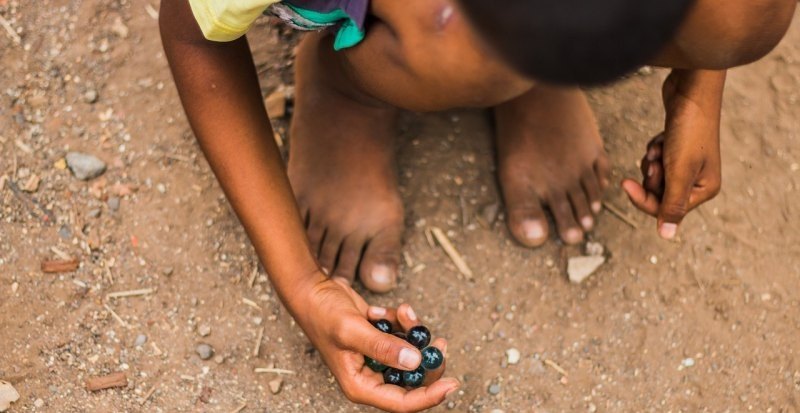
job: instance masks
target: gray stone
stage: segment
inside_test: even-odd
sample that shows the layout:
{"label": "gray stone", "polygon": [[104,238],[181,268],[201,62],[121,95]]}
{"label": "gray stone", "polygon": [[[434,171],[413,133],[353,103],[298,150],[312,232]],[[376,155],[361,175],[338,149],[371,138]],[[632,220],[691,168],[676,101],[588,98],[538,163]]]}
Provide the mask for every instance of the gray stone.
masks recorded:
{"label": "gray stone", "polygon": [[506,351],[507,359],[507,361],[509,365],[515,365],[520,361],[521,355],[520,351],[515,348],[511,348]]}
{"label": "gray stone", "polygon": [[67,225],[63,225],[59,228],[58,233],[61,238],[65,240],[69,240],[72,239],[72,232],[68,226]]}
{"label": "gray stone", "polygon": [[582,256],[580,257],[574,257],[569,259],[568,263],[567,272],[572,283],[579,284],[581,283],[596,271],[599,267],[605,263],[605,257],[601,256]]}
{"label": "gray stone", "polygon": [[120,207],[121,201],[122,200],[118,197],[110,197],[107,202],[108,206],[111,211],[118,211]]}
{"label": "gray stone", "polygon": [[494,383],[490,385],[488,389],[489,394],[494,395],[496,395],[500,393],[501,392],[501,388],[500,384]]}
{"label": "gray stone", "polygon": [[139,334],[136,338],[134,344],[136,347],[140,347],[144,345],[147,341],[147,336],[143,334]]}
{"label": "gray stone", "polygon": [[95,208],[88,211],[87,216],[91,218],[96,218],[100,217],[101,213],[102,212],[100,208]]}
{"label": "gray stone", "polygon": [[106,170],[106,164],[98,158],[92,155],[76,152],[69,152],[65,158],[70,169],[76,178],[83,180],[89,180],[97,177],[103,174]]}
{"label": "gray stone", "polygon": [[213,357],[214,353],[214,349],[209,345],[204,343],[201,343],[196,347],[196,351],[199,357],[203,360],[207,360]]}

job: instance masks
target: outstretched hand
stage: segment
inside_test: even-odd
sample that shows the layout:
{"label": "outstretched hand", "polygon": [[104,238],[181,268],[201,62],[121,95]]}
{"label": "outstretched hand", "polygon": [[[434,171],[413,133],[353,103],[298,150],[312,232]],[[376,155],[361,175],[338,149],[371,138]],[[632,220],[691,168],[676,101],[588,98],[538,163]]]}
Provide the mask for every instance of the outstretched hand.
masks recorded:
{"label": "outstretched hand", "polygon": [[[337,380],[346,397],[353,402],[368,405],[392,412],[415,412],[428,409],[442,403],[447,395],[457,390],[460,384],[455,378],[441,378],[444,371],[444,366],[429,374],[424,387],[410,390],[384,383],[382,374],[372,371],[365,363],[365,355],[385,365],[403,370],[414,370],[420,365],[421,357],[419,350],[400,338],[381,332],[372,325],[369,320],[387,319],[395,326],[405,331],[418,324],[417,317],[409,305],[403,304],[395,310],[369,306],[344,280],[329,279],[319,284],[311,293],[303,312],[296,315],[298,321]],[[431,344],[446,354],[446,340],[438,339]]]}
{"label": "outstretched hand", "polygon": [[[646,153],[641,162],[643,181],[639,183],[631,179],[624,180],[622,186],[632,203],[640,210],[657,218],[657,228],[661,238],[672,239],[677,235],[678,227],[686,215],[698,206],[714,198],[719,192],[721,185],[721,161],[719,139],[721,101],[703,96],[696,100],[680,87],[680,75],[673,73],[664,84],[664,104],[667,113],[665,131],[649,142]],[[694,83],[694,89],[703,87]]]}

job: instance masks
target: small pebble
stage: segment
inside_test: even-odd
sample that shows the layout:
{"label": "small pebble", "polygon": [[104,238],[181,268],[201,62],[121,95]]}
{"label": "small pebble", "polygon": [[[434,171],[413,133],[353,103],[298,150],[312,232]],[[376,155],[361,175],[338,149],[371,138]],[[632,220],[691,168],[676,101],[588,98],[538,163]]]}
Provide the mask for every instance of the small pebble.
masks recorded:
{"label": "small pebble", "polygon": [[210,335],[211,333],[211,328],[209,325],[205,324],[201,324],[197,329],[198,334],[202,337],[206,337]]}
{"label": "small pebble", "polygon": [[218,355],[214,357],[214,359],[215,363],[220,364],[222,364],[225,360],[223,356],[219,355]]}
{"label": "small pebble", "polygon": [[493,413],[506,413],[503,410],[499,409],[494,409],[490,412]]}
{"label": "small pebble", "polygon": [[163,269],[162,272],[165,276],[171,276],[174,272],[174,268],[172,267],[167,267]]}
{"label": "small pebble", "polygon": [[42,399],[38,398],[34,401],[34,406],[38,408],[39,408],[43,407],[45,403],[44,402]]}
{"label": "small pebble", "polygon": [[520,361],[521,355],[518,349],[514,348],[511,348],[506,351],[507,359],[507,361],[509,365],[514,365],[518,363]]}
{"label": "small pebble", "polygon": [[99,95],[97,91],[93,89],[89,89],[84,93],[83,98],[86,103],[92,104],[97,102],[99,97]]}
{"label": "small pebble", "polygon": [[91,210],[89,210],[87,214],[88,217],[92,218],[96,218],[100,217],[101,213],[101,209],[97,208]]}
{"label": "small pebble", "polygon": [[500,384],[494,383],[495,384],[491,384],[488,389],[489,394],[494,395],[500,394],[501,388]]}
{"label": "small pebble", "polygon": [[143,334],[139,334],[136,338],[134,343],[135,347],[140,347],[144,345],[147,341],[147,336]]}
{"label": "small pebble", "polygon": [[277,378],[269,382],[269,387],[272,394],[278,394],[282,388],[283,380],[282,378]]}
{"label": "small pebble", "polygon": [[58,233],[61,238],[65,240],[68,240],[72,239],[72,232],[68,226],[67,225],[63,225],[59,228]]}
{"label": "small pebble", "polygon": [[204,343],[200,344],[196,347],[196,352],[201,359],[203,360],[207,360],[211,358],[214,354],[214,350],[210,345]]}
{"label": "small pebble", "polygon": [[112,211],[118,211],[120,207],[121,200],[117,197],[110,197],[107,202],[108,208]]}
{"label": "small pebble", "polygon": [[682,361],[681,365],[686,368],[693,367],[695,364],[696,363],[694,359],[690,357],[683,360]]}
{"label": "small pebble", "polygon": [[77,152],[68,152],[65,158],[68,166],[75,177],[81,180],[89,180],[97,177],[103,174],[106,170],[106,163],[93,155]]}
{"label": "small pebble", "polygon": [[162,183],[160,183],[156,185],[156,187],[157,191],[162,194],[166,193],[166,186]]}
{"label": "small pebble", "polygon": [[577,257],[569,258],[567,270],[570,281],[575,284],[580,284],[595,272],[599,267],[605,263],[605,257],[601,256],[581,256]]}

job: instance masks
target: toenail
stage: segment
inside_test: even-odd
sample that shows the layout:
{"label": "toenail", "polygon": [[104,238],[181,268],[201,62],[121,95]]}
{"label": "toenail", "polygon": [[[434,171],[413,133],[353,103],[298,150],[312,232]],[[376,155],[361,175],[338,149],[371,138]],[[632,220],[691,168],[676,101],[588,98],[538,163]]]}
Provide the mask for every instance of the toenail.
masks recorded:
{"label": "toenail", "polygon": [[596,213],[598,213],[601,211],[602,207],[602,206],[601,202],[596,202],[598,201],[594,202],[591,205],[592,210]]}
{"label": "toenail", "polygon": [[592,217],[586,216],[581,219],[581,223],[584,228],[588,230],[592,228],[594,224],[594,221]]}
{"label": "toenail", "polygon": [[529,221],[524,221],[522,225],[525,237],[530,240],[541,240],[544,236],[544,228],[541,222],[528,220]]}
{"label": "toenail", "polygon": [[570,242],[579,242],[582,238],[583,236],[582,231],[576,228],[569,228],[565,233],[565,241]]}
{"label": "toenail", "polygon": [[652,177],[654,175],[655,171],[655,166],[654,164],[650,164],[648,168],[647,175],[648,177]]}
{"label": "toenail", "polygon": [[388,284],[392,282],[391,272],[390,268],[384,265],[377,265],[373,270],[371,274],[372,280],[380,284]]}

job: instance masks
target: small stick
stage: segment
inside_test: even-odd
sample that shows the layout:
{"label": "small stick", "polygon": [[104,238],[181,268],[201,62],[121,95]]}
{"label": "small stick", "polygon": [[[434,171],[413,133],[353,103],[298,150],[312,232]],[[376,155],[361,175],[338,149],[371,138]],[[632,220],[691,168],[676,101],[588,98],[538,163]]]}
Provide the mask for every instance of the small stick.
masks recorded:
{"label": "small stick", "polygon": [[463,196],[459,195],[459,202],[461,213],[462,223],[462,227],[466,227],[469,223],[469,218],[467,212],[467,207],[464,199]]}
{"label": "small stick", "polygon": [[242,403],[241,405],[231,412],[234,413],[238,413],[245,409],[247,407],[247,403]]}
{"label": "small stick", "polygon": [[151,345],[154,351],[154,355],[157,356],[159,356],[163,354],[163,353],[157,345],[153,342],[151,342]]}
{"label": "small stick", "polygon": [[50,274],[57,273],[62,273],[75,271],[79,266],[79,261],[76,259],[69,260],[48,260],[42,261],[40,267],[42,272]]}
{"label": "small stick", "polygon": [[556,363],[553,361],[549,359],[545,359],[544,361],[546,365],[550,366],[551,367],[564,376],[568,376],[567,372],[560,366]]}
{"label": "small stick", "polygon": [[126,375],[121,372],[117,372],[104,376],[87,379],[85,383],[88,391],[96,391],[110,388],[121,387],[126,387],[128,383]]}
{"label": "small stick", "polygon": [[104,306],[111,314],[121,325],[127,329],[130,329],[130,325],[126,322],[111,308],[106,304],[104,304]]}
{"label": "small stick", "polygon": [[180,377],[182,380],[189,381],[195,381],[195,378],[193,376],[185,375],[180,375]]}
{"label": "small stick", "polygon": [[8,21],[2,16],[0,16],[0,26],[1,24],[12,39],[14,43],[18,45],[21,44],[22,39],[20,37],[16,32]]}
{"label": "small stick", "polygon": [[411,268],[414,266],[414,263],[409,253],[405,251],[402,253],[406,266],[406,267]]}
{"label": "small stick", "polygon": [[168,159],[184,162],[189,163],[193,160],[192,159],[184,156],[173,154],[168,154],[164,156]]}
{"label": "small stick", "polygon": [[435,242],[431,234],[431,230],[428,228],[426,228],[424,232],[426,238],[427,244],[428,242],[429,247],[434,248],[435,246]]}
{"label": "small stick", "polygon": [[249,287],[252,288],[254,287],[254,284],[258,275],[258,265],[256,264],[253,269],[248,283]]}
{"label": "small stick", "polygon": [[246,298],[242,298],[242,301],[244,304],[254,308],[260,311],[263,310],[255,302]]}
{"label": "small stick", "polygon": [[145,289],[133,290],[117,292],[106,294],[108,299],[118,298],[122,298],[140,296],[152,294],[155,291],[151,288],[147,288]]}
{"label": "small stick", "polygon": [[145,395],[140,401],[140,405],[144,405],[155,392],[157,390],[158,384],[155,384]]}
{"label": "small stick", "polygon": [[431,232],[442,248],[463,275],[469,280],[473,280],[473,273],[460,254],[452,244],[444,232],[439,227],[432,227]]}
{"label": "small stick", "polygon": [[159,16],[158,11],[153,8],[150,4],[145,4],[144,8],[148,15],[155,20],[158,20]]}
{"label": "small stick", "polygon": [[253,355],[254,357],[258,357],[260,351],[261,343],[265,329],[263,326],[258,332],[255,345],[253,351]]}
{"label": "small stick", "polygon": [[45,208],[40,204],[22,191],[16,183],[13,180],[9,179],[5,183],[12,191],[17,198],[25,204],[34,216],[39,215],[34,212],[37,209],[41,211],[44,215],[43,220],[47,223],[55,223],[56,218],[52,211]]}
{"label": "small stick", "polygon": [[296,372],[291,370],[280,369],[274,368],[255,368],[253,373],[260,374],[271,373],[275,374],[284,375],[292,375],[296,374]]}
{"label": "small stick", "polygon": [[69,261],[73,259],[70,255],[53,245],[50,249],[53,253],[57,255],[62,259],[66,261]]}
{"label": "small stick", "polygon": [[625,223],[630,226],[634,229],[638,229],[638,225],[622,211],[618,208],[612,204],[607,202],[603,202],[603,207],[611,213]]}

